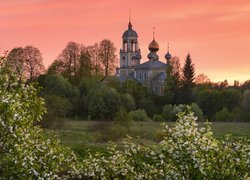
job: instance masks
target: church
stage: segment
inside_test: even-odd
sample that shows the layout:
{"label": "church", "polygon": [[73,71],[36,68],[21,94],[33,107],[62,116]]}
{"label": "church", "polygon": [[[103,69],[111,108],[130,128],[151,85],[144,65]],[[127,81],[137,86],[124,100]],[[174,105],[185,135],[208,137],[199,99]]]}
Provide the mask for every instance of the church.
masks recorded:
{"label": "church", "polygon": [[[165,91],[165,86],[166,72],[167,64],[159,60],[159,56],[156,54],[159,49],[159,45],[156,41],[153,34],[153,41],[149,44],[148,48],[150,52],[149,52],[147,61],[141,64],[141,58],[142,58],[140,49],[138,46],[138,36],[137,32],[133,29],[130,21],[129,20],[128,29],[123,33],[122,40],[122,47],[120,50],[120,66],[116,70],[116,75],[119,81],[123,82],[129,79],[135,80],[140,83],[153,93],[158,96],[163,96]],[[168,50],[165,56],[167,62],[171,59],[171,55]]]}

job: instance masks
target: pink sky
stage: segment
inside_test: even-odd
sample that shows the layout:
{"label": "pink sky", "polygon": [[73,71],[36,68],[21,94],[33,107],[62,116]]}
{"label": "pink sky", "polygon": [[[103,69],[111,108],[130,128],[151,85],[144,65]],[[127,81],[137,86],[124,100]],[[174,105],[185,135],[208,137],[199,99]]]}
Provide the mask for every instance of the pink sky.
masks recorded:
{"label": "pink sky", "polygon": [[170,42],[170,53],[174,56],[179,56],[183,65],[186,54],[190,53],[196,69],[196,74],[204,73],[213,81],[222,81],[226,78],[230,83],[234,80],[238,80],[242,82],[250,78],[250,0],[244,0],[150,0],[94,0],[90,1],[84,0],[0,0],[0,52],[19,46],[33,45],[41,50],[43,56],[45,65],[48,66],[59,54],[69,41],[73,41],[87,45],[91,45],[105,38],[111,39],[119,50],[121,46],[121,37],[123,33],[127,28],[129,9],[132,11],[132,23],[139,36],[139,44],[142,51],[143,61],[147,60],[148,49],[146,48],[152,39],[152,27],[156,27],[156,39],[160,46],[159,55],[161,60],[165,62],[164,55],[167,50],[167,43]]}

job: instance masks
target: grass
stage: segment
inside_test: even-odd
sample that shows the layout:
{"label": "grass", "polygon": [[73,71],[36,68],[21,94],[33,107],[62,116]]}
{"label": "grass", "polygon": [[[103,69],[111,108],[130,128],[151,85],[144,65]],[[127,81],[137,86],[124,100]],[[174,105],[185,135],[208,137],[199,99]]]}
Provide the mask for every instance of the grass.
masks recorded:
{"label": "grass", "polygon": [[[109,128],[113,126],[113,122],[106,122],[84,121],[77,121],[67,120],[64,125],[62,129],[58,130],[48,130],[46,131],[49,137],[53,137],[53,135],[58,135],[60,140],[62,144],[69,147],[73,150],[82,158],[88,152],[94,152],[99,151],[105,153],[107,145],[109,140],[120,142],[122,138],[119,133],[120,129],[114,131],[110,131]],[[139,137],[143,143],[150,144],[154,143],[160,139],[157,135],[162,130],[161,122],[150,122],[134,122],[128,134],[133,137]],[[214,122],[212,125],[212,130],[216,138],[222,138],[227,134],[231,134],[233,138],[245,137],[250,139],[250,123],[232,123]],[[175,124],[171,122],[166,123],[171,127]],[[203,126],[202,122],[199,126]]]}

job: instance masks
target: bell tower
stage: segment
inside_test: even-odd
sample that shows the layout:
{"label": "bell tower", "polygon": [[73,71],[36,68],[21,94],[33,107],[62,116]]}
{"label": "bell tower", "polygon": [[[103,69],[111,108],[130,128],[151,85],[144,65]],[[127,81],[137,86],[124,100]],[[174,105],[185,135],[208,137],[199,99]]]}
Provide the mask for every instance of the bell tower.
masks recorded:
{"label": "bell tower", "polygon": [[140,64],[141,56],[140,50],[138,46],[138,37],[137,33],[132,27],[130,15],[129,14],[129,18],[128,29],[123,33],[122,40],[122,47],[120,50],[120,68],[119,68],[121,77],[122,76],[127,76],[134,71],[134,66]]}

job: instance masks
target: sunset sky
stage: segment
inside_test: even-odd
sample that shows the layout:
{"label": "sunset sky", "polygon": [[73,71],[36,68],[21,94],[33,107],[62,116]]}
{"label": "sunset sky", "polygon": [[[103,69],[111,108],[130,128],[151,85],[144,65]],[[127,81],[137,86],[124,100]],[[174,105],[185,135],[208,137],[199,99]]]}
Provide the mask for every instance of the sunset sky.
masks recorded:
{"label": "sunset sky", "polygon": [[32,45],[40,49],[43,55],[45,65],[48,66],[59,54],[69,41],[73,41],[87,45],[91,45],[107,37],[114,42],[118,51],[121,47],[121,39],[123,32],[127,29],[129,10],[131,8],[133,30],[134,28],[139,36],[139,45],[142,51],[143,62],[147,60],[148,49],[146,48],[152,39],[152,29],[156,26],[156,39],[160,46],[159,55],[161,60],[165,62],[164,55],[167,51],[167,43],[170,42],[170,53],[174,56],[179,56],[183,65],[186,54],[190,53],[196,69],[196,74],[205,73],[213,82],[222,81],[226,79],[231,83],[235,80],[243,81],[250,78],[250,0],[140,0],[42,0],[0,0],[0,53],[18,46]]}

